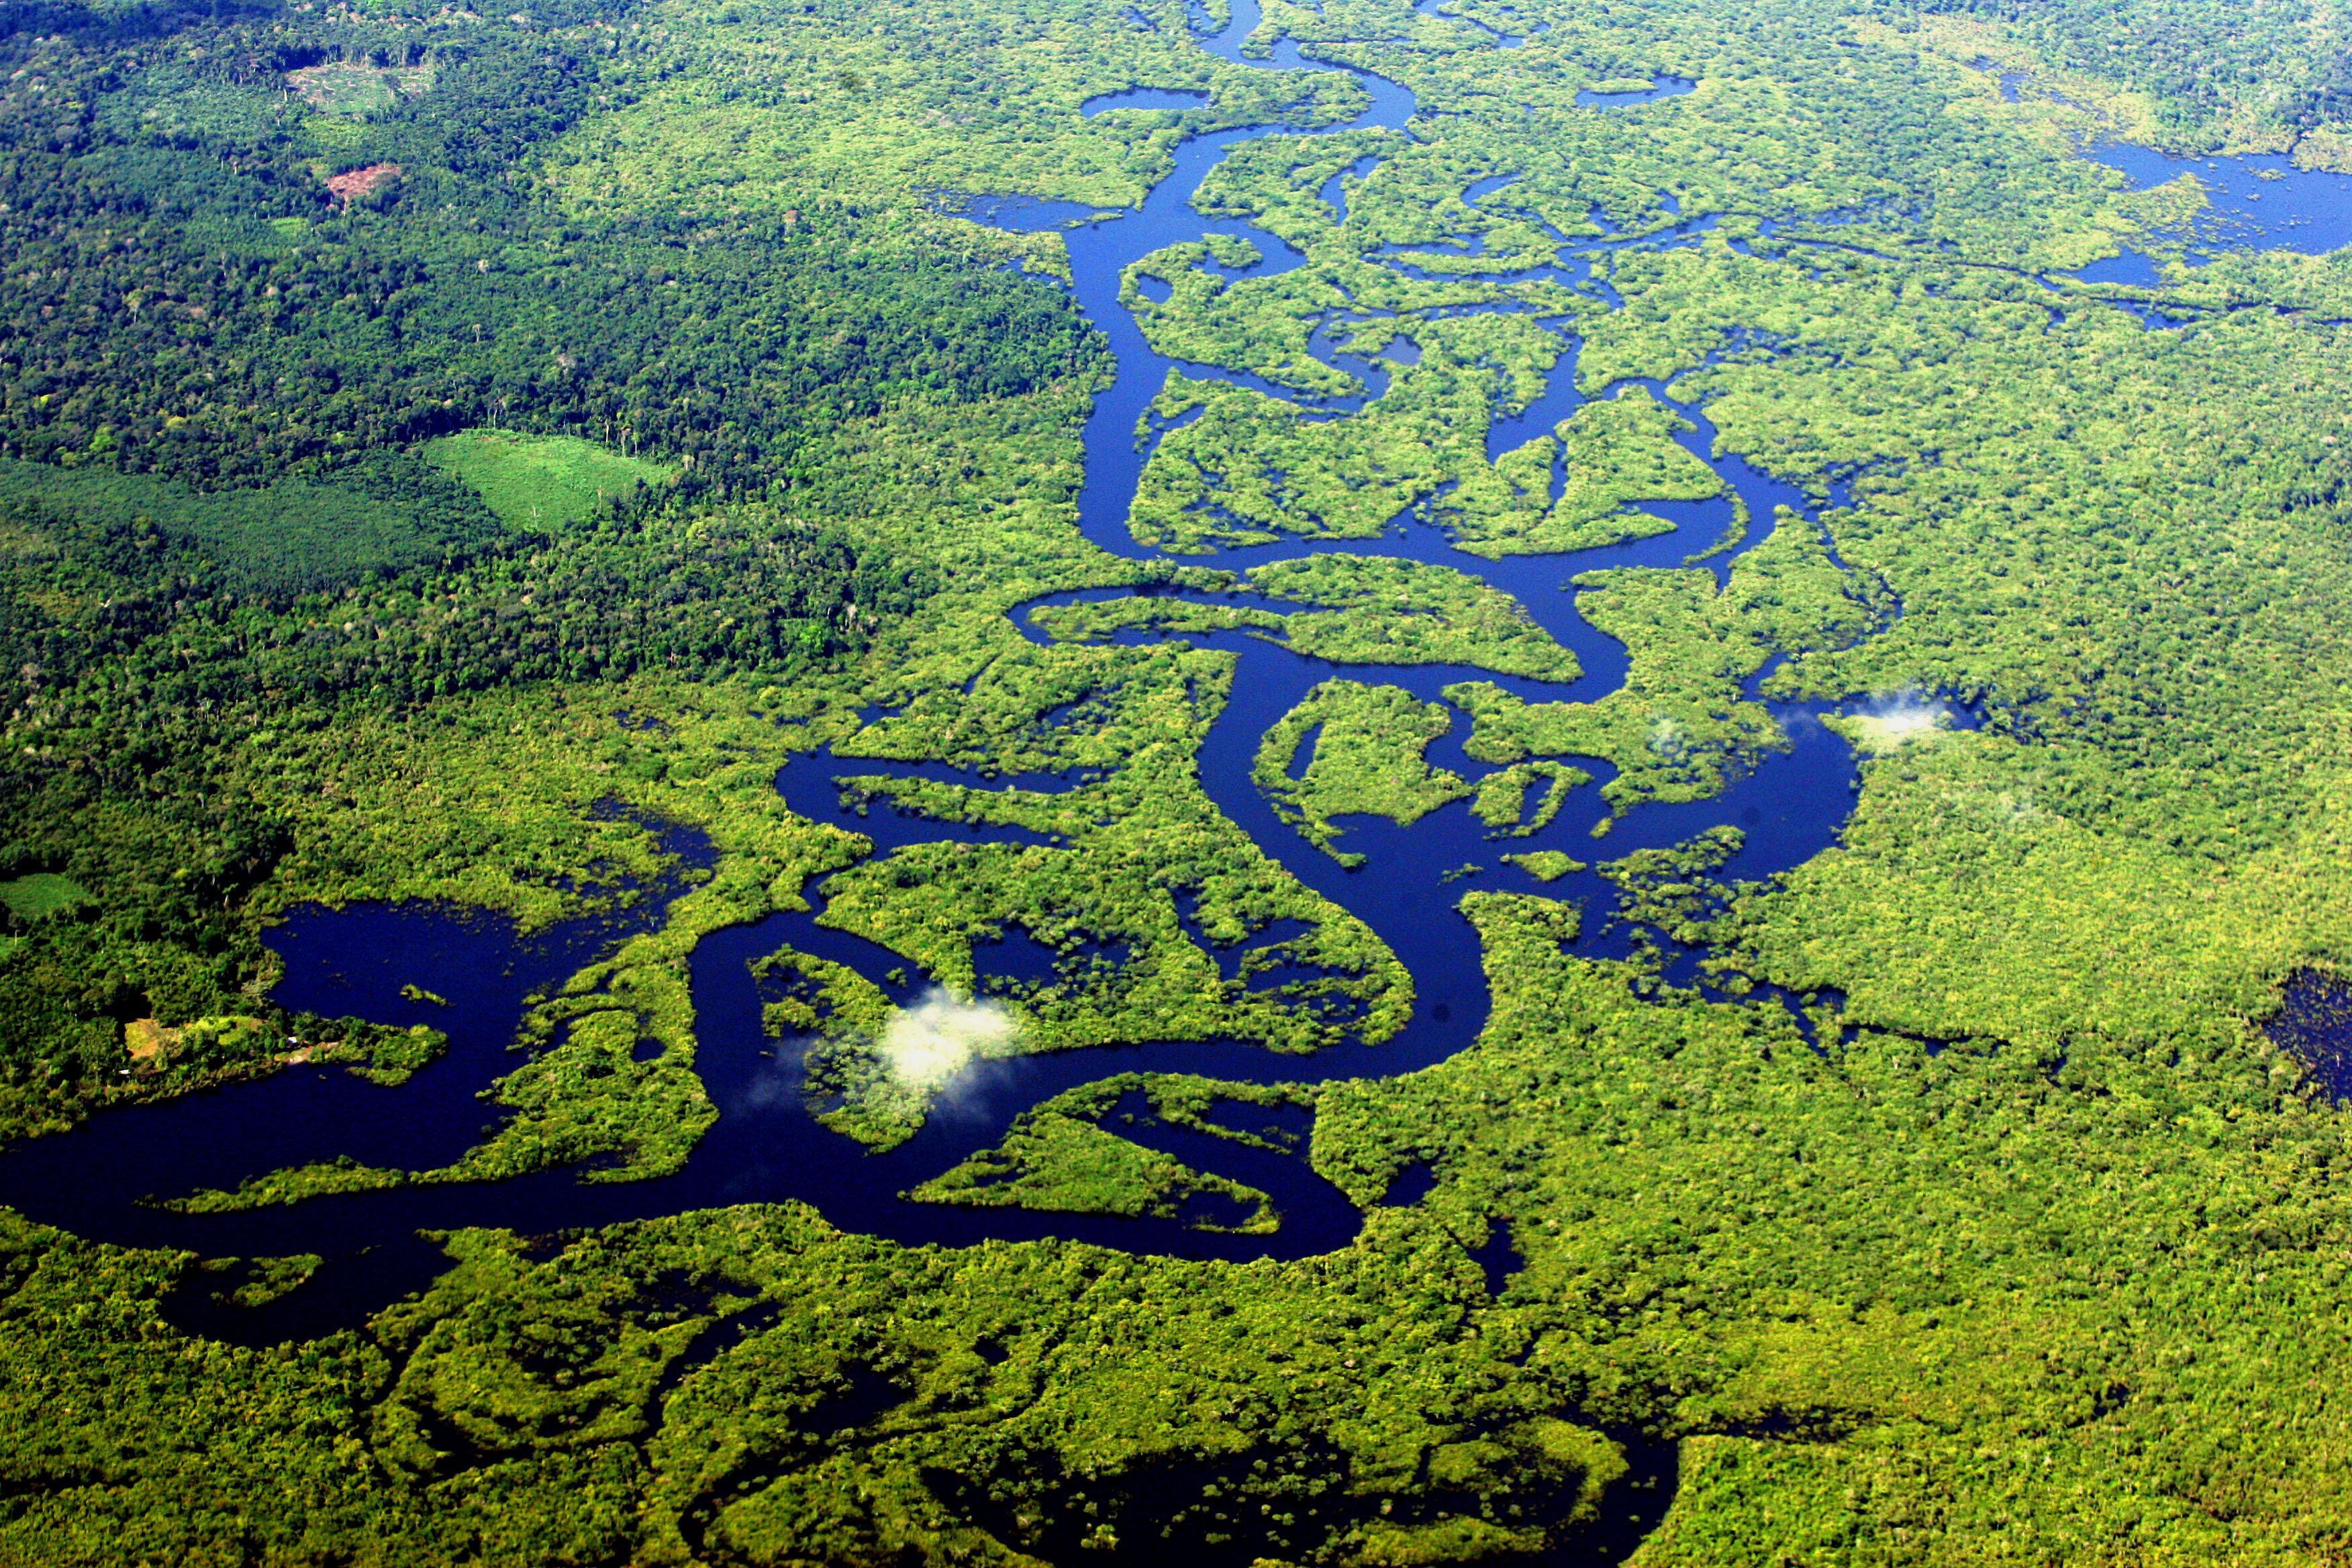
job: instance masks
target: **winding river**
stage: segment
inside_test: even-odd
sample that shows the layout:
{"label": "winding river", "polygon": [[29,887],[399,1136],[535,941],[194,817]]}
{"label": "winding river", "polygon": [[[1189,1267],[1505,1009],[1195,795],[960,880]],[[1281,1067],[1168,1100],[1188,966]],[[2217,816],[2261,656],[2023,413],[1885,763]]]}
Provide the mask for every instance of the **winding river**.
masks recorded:
{"label": "winding river", "polygon": [[[1464,667],[1333,665],[1247,634],[1184,635],[1235,657],[1234,687],[1200,756],[1201,779],[1213,802],[1297,879],[1362,920],[1411,969],[1416,1012],[1396,1038],[1299,1058],[1218,1039],[1042,1055],[971,1068],[916,1138],[878,1155],[811,1120],[795,1053],[765,1037],[751,963],[785,947],[850,966],[906,1002],[927,984],[901,955],[822,923],[823,887],[810,889],[814,912],[782,914],[711,936],[692,960],[701,1072],[721,1117],[676,1176],[597,1184],[560,1170],[500,1183],[405,1187],[211,1215],[182,1215],[142,1202],[335,1157],[414,1171],[448,1163],[482,1137],[482,1089],[504,1071],[525,1002],[633,928],[625,921],[566,927],[526,944],[500,922],[435,906],[302,911],[271,935],[288,972],[276,998],[289,1007],[447,1029],[451,1050],[400,1089],[382,1089],[332,1067],[293,1066],[264,1080],[104,1113],[81,1131],[20,1145],[0,1161],[0,1199],[45,1222],[112,1242],[247,1260],[317,1253],[326,1260],[305,1283],[264,1307],[224,1306],[206,1275],[171,1302],[183,1327],[239,1341],[284,1341],[356,1322],[446,1267],[423,1231],[489,1225],[535,1235],[743,1202],[802,1200],[842,1227],[917,1245],[1056,1236],[1131,1250],[1206,1258],[1311,1255],[1347,1245],[1363,1217],[1303,1159],[1162,1124],[1138,1127],[1135,1139],[1270,1193],[1282,1216],[1273,1235],[1241,1235],[1178,1223],[910,1203],[900,1194],[1001,1140],[1010,1117],[1054,1094],[1124,1071],[1179,1071],[1261,1084],[1400,1074],[1441,1062],[1474,1041],[1489,1012],[1477,936],[1453,907],[1465,887],[1543,892],[1584,905],[1583,954],[1624,956],[1636,933],[1608,917],[1617,892],[1590,870],[1544,885],[1497,855],[1550,846],[1591,854],[1600,784],[1581,788],[1542,834],[1498,843],[1459,801],[1404,828],[1382,819],[1347,818],[1343,846],[1370,856],[1366,869],[1347,870],[1280,820],[1250,775],[1260,738],[1318,682],[1334,677],[1403,687],[1430,700],[1454,680],[1489,680],[1530,700],[1558,700],[1569,689]],[[1127,521],[1149,451],[1135,433],[1171,368],[1118,300],[1124,269],[1162,247],[1219,233],[1249,241],[1263,259],[1239,275],[1265,276],[1305,262],[1296,248],[1254,225],[1202,217],[1192,198],[1210,172],[1239,143],[1306,131],[1265,124],[1194,136],[1139,207],[1106,216],[1011,200],[975,202],[971,211],[1001,225],[1063,228],[1080,308],[1108,336],[1118,370],[1087,423],[1080,525],[1095,546],[1127,558],[1168,559],[1136,543]],[[1571,556],[1476,560],[1412,513],[1378,540],[1297,540],[1222,552],[1218,565],[1247,566],[1327,551],[1392,555],[1468,572],[1516,598],[1584,668],[1572,695],[1589,700],[1624,680],[1627,651],[1579,616],[1570,574],[1621,565],[1678,565],[1727,536],[1732,505],[1722,500],[1645,506],[1677,523],[1675,532]],[[1799,865],[1831,844],[1852,806],[1857,773],[1851,749],[1804,708],[1775,708],[1789,743],[1710,800],[1635,807],[1613,825],[1603,854],[1670,845],[1723,823],[1747,836],[1722,877],[1759,879]],[[847,809],[835,776],[876,773],[985,782],[947,768],[860,760],[854,742],[786,766],[778,784],[795,811],[868,835],[878,855],[940,838],[1023,841],[1016,830],[956,828],[876,805],[864,816]],[[1242,53],[1260,16],[1255,0],[1233,0],[1230,24],[1201,46],[1255,70],[1345,73],[1370,95],[1363,113],[1320,134],[1382,128],[1409,134],[1415,100],[1402,86],[1358,68],[1307,59],[1286,39],[1264,60]],[[1816,500],[1713,448],[1714,428],[1667,385],[1646,384],[1693,424],[1680,439],[1746,500],[1758,541],[1780,505],[1814,519]],[[1579,404],[1571,339],[1540,398],[1496,419],[1489,456],[1547,431]],[[1612,237],[1566,247],[1549,276],[1613,303],[1585,255],[1627,240]],[[979,954],[984,973],[1034,978],[1052,955],[1013,942]],[[1197,108],[1198,96],[1141,89],[1089,104],[1088,110]],[[1356,407],[1386,389],[1386,366],[1339,354],[1319,338],[1318,353],[1363,384]],[[1475,777],[1460,717],[1428,758]],[[1649,92],[1594,99],[1602,110],[1688,89],[1668,78]],[[1032,616],[1066,594],[1016,612],[1024,637],[1045,639]],[[403,994],[409,982],[431,984],[446,1007]],[[680,833],[672,841],[692,865],[708,848]],[[1641,241],[1673,243],[1705,227],[1696,223]],[[1213,367],[1184,364],[1186,374],[1256,384]],[[658,919],[658,895],[634,920]]]}

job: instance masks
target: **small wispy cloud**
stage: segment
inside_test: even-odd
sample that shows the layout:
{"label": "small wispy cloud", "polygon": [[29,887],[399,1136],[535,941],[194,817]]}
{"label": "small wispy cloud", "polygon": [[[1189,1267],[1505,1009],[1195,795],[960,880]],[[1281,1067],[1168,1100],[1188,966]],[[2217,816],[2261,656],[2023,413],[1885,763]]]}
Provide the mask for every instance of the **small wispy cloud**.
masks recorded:
{"label": "small wispy cloud", "polygon": [[1914,743],[1928,740],[1950,727],[1953,716],[1949,708],[1912,692],[1900,692],[1878,699],[1848,720],[1857,743],[1866,752],[1880,753],[1897,751]]}
{"label": "small wispy cloud", "polygon": [[961,1118],[990,1115],[1020,1033],[1019,1015],[999,1003],[968,1000],[936,985],[915,1003],[893,1009],[877,1031],[784,1038],[770,1061],[754,1071],[731,1110],[767,1111],[798,1105],[819,1114],[820,1121],[880,1152],[910,1138],[933,1114]]}
{"label": "small wispy cloud", "polygon": [[932,1093],[945,1086],[977,1058],[998,1054],[1017,1034],[1017,1021],[1008,1009],[993,1002],[962,1000],[943,988],[934,987],[919,1003],[894,1010],[877,1040],[877,1056],[900,1089]]}

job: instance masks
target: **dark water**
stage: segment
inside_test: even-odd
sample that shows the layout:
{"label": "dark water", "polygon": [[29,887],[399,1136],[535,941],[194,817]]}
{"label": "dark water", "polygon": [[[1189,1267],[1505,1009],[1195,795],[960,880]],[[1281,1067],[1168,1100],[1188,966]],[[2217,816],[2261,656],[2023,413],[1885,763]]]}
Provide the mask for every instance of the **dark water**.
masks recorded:
{"label": "dark water", "polygon": [[2342,975],[2309,970],[2293,977],[2283,989],[2280,1010],[2263,1025],[2272,1040],[2301,1061],[2319,1086],[2338,1101],[2352,1100],[2352,986]]}
{"label": "dark water", "polygon": [[1630,107],[1651,103],[1686,94],[1696,89],[1696,83],[1693,79],[1667,74],[1654,78],[1651,88],[1620,92],[1579,91],[1576,100],[1578,105],[1590,108],[1611,108]]}
{"label": "dark water", "polygon": [[[1381,540],[1292,540],[1215,557],[1241,568],[1323,552],[1389,554],[1463,571],[1510,594],[1583,664],[1584,677],[1565,687],[1465,667],[1333,665],[1242,634],[1186,637],[1235,656],[1234,688],[1199,759],[1206,792],[1271,858],[1374,931],[1412,971],[1416,1010],[1400,1037],[1297,1058],[1222,1039],[1073,1052],[976,1066],[959,1078],[918,1137],[877,1155],[811,1120],[797,1048],[765,1037],[751,963],[783,948],[843,963],[909,1002],[929,984],[904,956],[824,923],[824,888],[808,889],[814,912],[781,914],[708,938],[692,960],[701,1074],[721,1115],[682,1173],[662,1180],[597,1184],[563,1170],[504,1183],[403,1187],[226,1215],[181,1215],[142,1202],[337,1156],[413,1172],[455,1160],[497,1115],[478,1095],[515,1060],[506,1053],[526,1001],[624,934],[623,925],[576,926],[526,944],[498,922],[432,907],[303,912],[271,938],[288,963],[278,1000],[290,1006],[448,1029],[452,1051],[401,1089],[381,1089],[334,1068],[290,1068],[267,1081],[101,1115],[84,1131],[17,1147],[0,1161],[0,1197],[37,1218],[112,1241],[247,1258],[320,1253],[320,1271],[271,1306],[233,1310],[192,1288],[172,1308],[186,1326],[239,1339],[281,1339],[349,1323],[430,1279],[441,1261],[419,1230],[493,1225],[535,1234],[748,1201],[803,1200],[845,1228],[918,1244],[1059,1236],[1135,1250],[1207,1258],[1311,1255],[1346,1245],[1361,1217],[1304,1159],[1151,1121],[1110,1119],[1121,1133],[1271,1193],[1282,1215],[1277,1234],[1250,1237],[1170,1220],[1129,1220],[910,1204],[898,1194],[1000,1140],[1011,1117],[1053,1095],[1124,1071],[1169,1071],[1264,1084],[1393,1075],[1441,1062],[1475,1039],[1490,1003],[1475,931],[1454,904],[1474,888],[1535,891],[1582,904],[1581,954],[1624,957],[1643,936],[1612,917],[1616,891],[1590,870],[1545,885],[1499,860],[1501,853],[1553,847],[1587,861],[1676,843],[1726,823],[1746,835],[1722,878],[1762,879],[1801,864],[1831,844],[1850,809],[1857,777],[1852,752],[1805,708],[1775,708],[1783,742],[1712,800],[1635,807],[1595,842],[1608,764],[1580,761],[1595,777],[1540,835],[1496,839],[1457,802],[1405,828],[1380,818],[1347,820],[1339,846],[1370,858],[1351,872],[1281,822],[1249,776],[1259,739],[1319,679],[1398,684],[1433,701],[1451,681],[1486,680],[1532,700],[1596,699],[1624,680],[1627,651],[1582,619],[1571,575],[1609,566],[1675,566],[1730,536],[1730,501],[1651,504],[1673,533],[1566,557],[1472,558],[1420,512],[1399,517]],[[1118,301],[1122,269],[1152,251],[1215,233],[1247,241],[1262,259],[1226,275],[1263,279],[1304,264],[1298,250],[1252,224],[1202,217],[1192,194],[1233,146],[1296,129],[1275,124],[1195,136],[1139,206],[1110,215],[1014,197],[968,197],[962,210],[1003,226],[1065,230],[1080,307],[1109,337],[1118,369],[1086,426],[1081,528],[1106,552],[1159,561],[1129,532],[1128,512],[1149,453],[1138,420],[1171,368]],[[1024,829],[948,825],[844,797],[838,776],[937,777],[983,788],[1070,789],[1076,776],[978,777],[944,765],[860,759],[857,741],[783,768],[778,785],[796,812],[866,833],[885,856],[913,843],[1045,843]],[[1346,73],[1370,96],[1365,110],[1338,130],[1410,129],[1413,97],[1394,81],[1303,58],[1286,39],[1264,61],[1241,56],[1258,7],[1235,0],[1231,25],[1202,46],[1255,69]],[[1717,458],[1704,408],[1678,405],[1672,385],[1644,384],[1694,422],[1683,442],[1742,495],[1753,519],[1743,546],[1765,535],[1780,505],[1811,519],[1839,494],[1806,495],[1733,458]],[[1578,405],[1575,341],[1563,333],[1559,363],[1530,406],[1496,410],[1490,453],[1543,435]],[[1316,352],[1362,385],[1322,405],[1341,414],[1378,397],[1420,351],[1404,340],[1375,360],[1340,352],[1328,326]],[[1047,978],[1058,957],[1018,931],[976,955],[983,973],[1015,981]],[[1590,254],[1659,237],[1653,232],[1575,242],[1549,275],[1609,300],[1605,283],[1586,283]],[[1087,110],[1195,108],[1198,95],[1142,89],[1094,100]],[[1475,778],[1460,714],[1429,760]],[[1324,192],[1343,216],[1347,189],[1380,176],[1368,157]],[[1015,615],[1024,635],[1043,641],[1036,610],[1096,594],[1039,600]],[[1508,205],[1507,179],[1485,178],[1465,193],[1475,202]],[[1507,1249],[1481,1253],[1498,1289],[1510,1272]],[[445,1008],[402,998],[408,981],[446,995]],[[1667,97],[1691,84],[1671,80],[1608,105]],[[1185,372],[1262,384],[1213,366]],[[1475,234],[1452,240],[1456,254],[1476,254]],[[1388,1201],[1416,1197],[1407,1177]],[[1732,551],[1706,563],[1722,577]]]}
{"label": "dark water", "polygon": [[1206,107],[1212,96],[1203,90],[1148,88],[1138,88],[1097,96],[1081,104],[1081,114],[1087,118],[1118,110],[1182,110]]}
{"label": "dark water", "polygon": [[2138,288],[2156,288],[2162,284],[2161,269],[2153,258],[2137,251],[2126,249],[2115,256],[2087,265],[2075,270],[2072,275],[2083,282],[2108,283]]}
{"label": "dark water", "polygon": [[[2089,156],[2128,175],[2135,190],[2147,189],[2191,174],[2205,186],[2210,207],[2182,233],[2158,237],[2187,245],[2186,258],[2190,266],[2204,265],[2219,248],[2284,248],[2315,256],[2352,244],[2352,175],[2297,168],[2284,155],[2182,158],[2126,143],[2114,142],[2092,147]],[[2116,256],[2089,265],[2073,274],[2078,280],[2152,289],[2163,285],[2157,258],[2129,247]],[[2179,320],[2152,308],[2138,311],[2145,325],[2160,328],[2181,324]]]}
{"label": "dark water", "polygon": [[[2189,174],[2200,179],[2210,205],[2185,234],[2160,237],[2188,243],[2189,265],[2201,265],[2220,248],[2284,248],[2318,256],[2352,243],[2352,175],[2297,167],[2287,154],[2178,156],[2128,142],[2105,141],[2084,150],[2092,160],[2126,174],[2134,190],[2147,190]],[[2162,281],[2156,260],[2128,247],[2117,256],[2079,268],[2073,276],[2083,281],[2153,288]],[[2010,70],[2000,75],[2000,90],[2005,101],[2019,102],[2028,75]],[[1979,58],[1972,68],[1990,72],[2000,68],[1990,58]]]}
{"label": "dark water", "polygon": [[2298,168],[2283,153],[2180,158],[2129,143],[2111,142],[2091,148],[2092,158],[2127,175],[2135,189],[2147,189],[2192,174],[2204,184],[2210,206],[2186,237],[2195,247],[2284,248],[2315,256],[2352,244],[2352,175]]}

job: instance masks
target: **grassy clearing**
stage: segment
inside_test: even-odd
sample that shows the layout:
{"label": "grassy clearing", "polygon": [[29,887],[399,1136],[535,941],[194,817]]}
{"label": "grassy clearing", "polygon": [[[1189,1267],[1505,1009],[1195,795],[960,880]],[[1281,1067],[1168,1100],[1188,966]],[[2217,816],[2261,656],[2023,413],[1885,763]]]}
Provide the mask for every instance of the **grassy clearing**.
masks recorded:
{"label": "grassy clearing", "polygon": [[475,490],[499,519],[511,528],[531,530],[563,527],[592,520],[613,500],[674,479],[677,467],[626,456],[593,442],[572,437],[530,435],[496,429],[478,429],[438,439],[425,447],[426,458]]}
{"label": "grassy clearing", "polygon": [[34,873],[0,883],[0,902],[16,919],[27,922],[71,910],[90,897],[83,888],[67,877],[53,873]]}
{"label": "grassy clearing", "polygon": [[362,116],[387,112],[405,98],[416,96],[430,89],[436,72],[431,66],[383,68],[355,61],[338,61],[289,72],[285,83],[306,103],[327,113]]}

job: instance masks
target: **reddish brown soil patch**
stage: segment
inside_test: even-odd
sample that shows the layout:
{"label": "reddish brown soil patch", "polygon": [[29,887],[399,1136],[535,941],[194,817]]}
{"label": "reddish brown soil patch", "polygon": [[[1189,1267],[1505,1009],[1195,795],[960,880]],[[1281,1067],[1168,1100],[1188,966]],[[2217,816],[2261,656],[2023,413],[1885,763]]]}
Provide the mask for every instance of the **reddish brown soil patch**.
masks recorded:
{"label": "reddish brown soil patch", "polygon": [[369,165],[331,176],[325,180],[326,189],[339,200],[347,203],[353,199],[366,196],[391,184],[401,177],[403,171],[399,163],[383,163]]}
{"label": "reddish brown soil patch", "polygon": [[183,1031],[160,1026],[154,1017],[131,1020],[124,1026],[124,1041],[129,1058],[134,1068],[143,1073],[154,1071],[161,1067],[163,1055],[170,1047],[178,1044]]}

